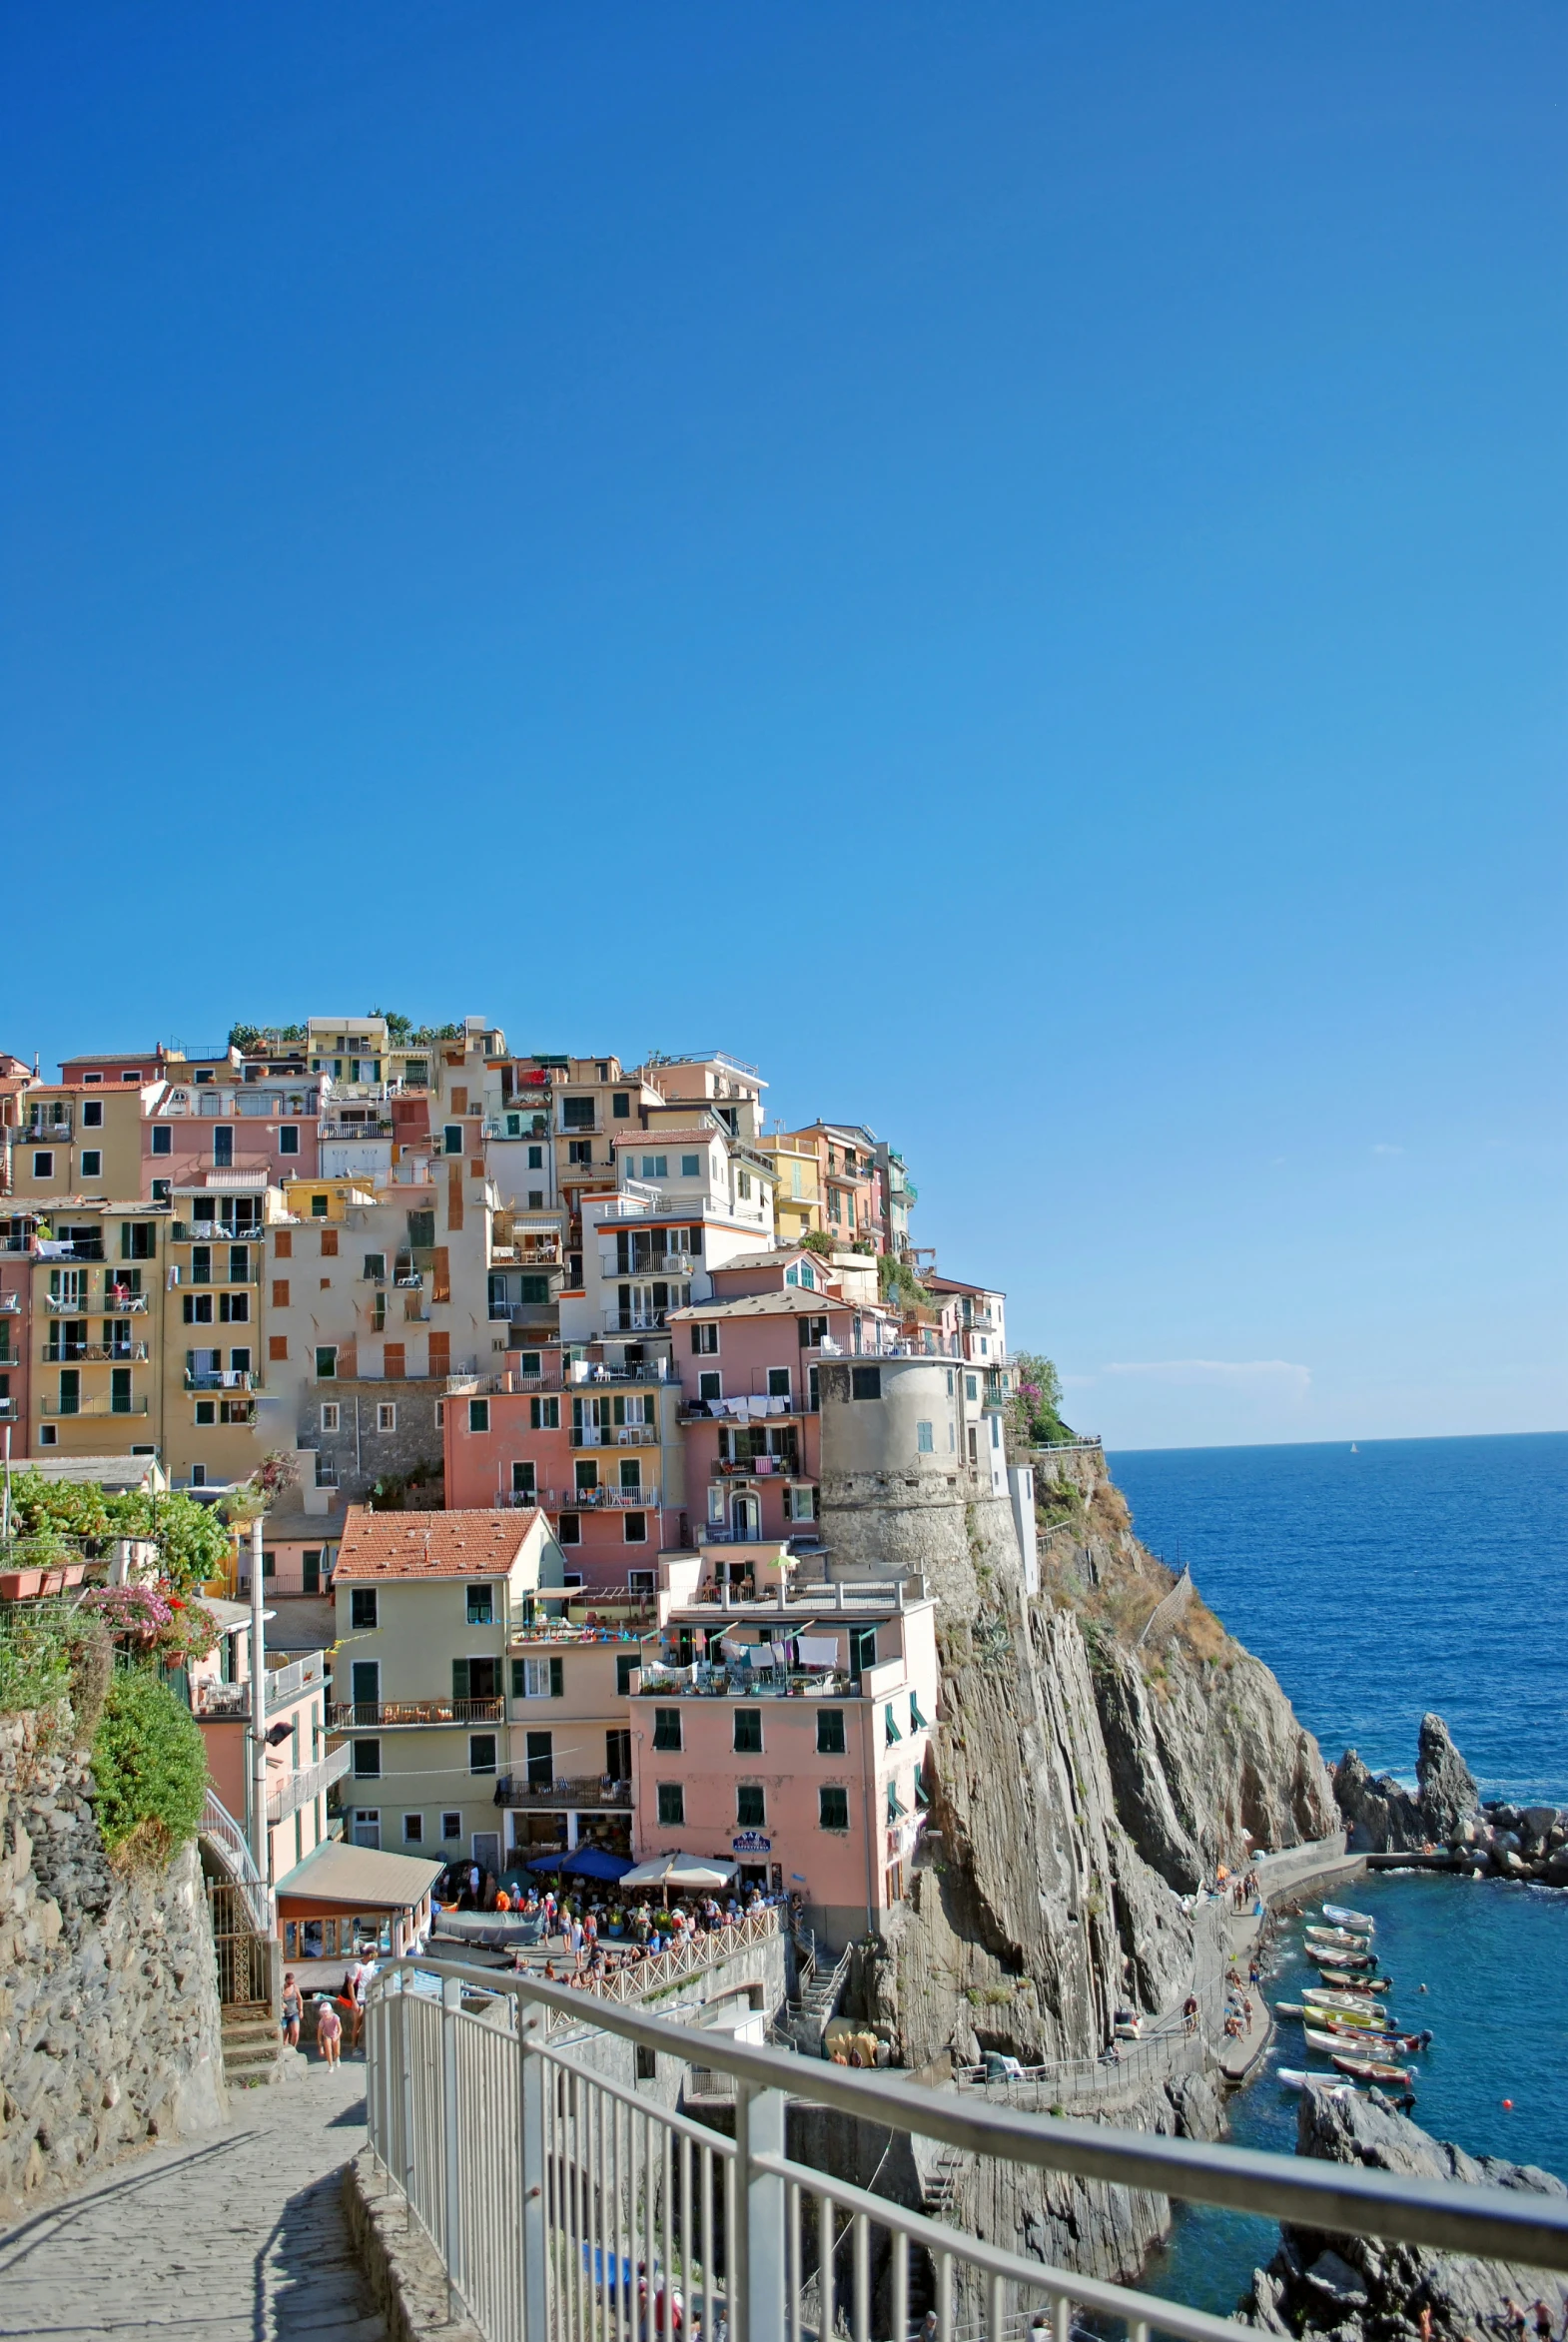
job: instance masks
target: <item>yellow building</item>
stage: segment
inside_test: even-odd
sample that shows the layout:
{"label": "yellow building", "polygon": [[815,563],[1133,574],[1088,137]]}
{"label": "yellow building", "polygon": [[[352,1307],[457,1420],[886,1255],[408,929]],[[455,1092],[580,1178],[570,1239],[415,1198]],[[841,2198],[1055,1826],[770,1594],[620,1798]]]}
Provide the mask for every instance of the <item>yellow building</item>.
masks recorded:
{"label": "yellow building", "polygon": [[26,1252],[30,1289],[29,1453],[83,1455],[152,1453],[163,1449],[165,1409],[163,1329],[170,1214],[167,1207],[132,1199],[107,1202],[69,1198],[34,1220]]}
{"label": "yellow building", "polygon": [[169,1226],[163,1324],[164,1464],[175,1487],[223,1486],[250,1478],[270,1444],[292,1445],[292,1437],[271,1441],[260,1436],[257,1394],[264,1380],[263,1264],[269,1202],[276,1211],[278,1189],[267,1187],[261,1174],[235,1173],[233,1188],[183,1185],[175,1189]]}
{"label": "yellow building", "polygon": [[142,1124],[147,1104],[162,1086],[120,1088],[50,1085],[31,1088],[18,1100],[19,1121],[10,1138],[11,1172],[10,1193],[14,1208],[45,1207],[75,1199],[100,1204],[114,1196],[137,1196],[143,1192]]}
{"label": "yellow building", "polygon": [[818,1146],[816,1140],[781,1133],[759,1137],[753,1144],[772,1161],[778,1177],[775,1192],[776,1242],[782,1244],[799,1242],[808,1232],[824,1228],[824,1197]]}

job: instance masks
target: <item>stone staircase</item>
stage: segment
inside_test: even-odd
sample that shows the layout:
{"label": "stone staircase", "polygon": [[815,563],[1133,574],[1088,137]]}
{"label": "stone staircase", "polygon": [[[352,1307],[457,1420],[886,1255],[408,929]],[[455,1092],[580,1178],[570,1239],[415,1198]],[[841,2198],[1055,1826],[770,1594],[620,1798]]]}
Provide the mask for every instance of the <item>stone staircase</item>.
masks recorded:
{"label": "stone staircase", "polygon": [[949,2143],[942,2143],[935,2163],[923,2186],[923,2209],[929,2218],[952,2222],[960,2180],[971,2158],[966,2151]]}
{"label": "stone staircase", "polygon": [[222,2047],[225,2078],[230,2087],[277,2086],[306,2072],[309,2063],[300,2050],[290,2048],[283,2042],[279,2018],[268,2004],[228,2005],[222,2009]]}

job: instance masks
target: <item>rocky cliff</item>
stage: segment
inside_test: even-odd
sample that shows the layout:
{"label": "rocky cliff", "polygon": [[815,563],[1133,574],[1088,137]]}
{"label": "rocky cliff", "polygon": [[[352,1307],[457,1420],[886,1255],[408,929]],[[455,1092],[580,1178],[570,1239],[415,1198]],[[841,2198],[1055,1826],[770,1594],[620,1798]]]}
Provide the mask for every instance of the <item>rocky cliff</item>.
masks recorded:
{"label": "rocky cliff", "polygon": [[[1367,2335],[1388,2342],[1419,2336],[1425,2311],[1437,2336],[1474,2336],[1498,2322],[1506,2296],[1527,2307],[1542,2298],[1551,2306],[1554,2332],[1568,2303],[1568,2285],[1558,2275],[1435,2251],[1286,2228],[1269,2267],[1258,2270],[1240,2313],[1248,2322],[1285,2337],[1332,2333],[1338,2342],[1359,2342]],[[1560,2180],[1535,2167],[1471,2155],[1430,2135],[1374,2097],[1336,2096],[1311,2088],[1301,2096],[1297,2152],[1404,2176],[1506,2187],[1563,2199],[1568,2193]]]}
{"label": "rocky cliff", "polygon": [[[904,2063],[937,2072],[996,2048],[1032,2064],[1096,2058],[1110,2041],[1117,2010],[1165,2011],[1204,1980],[1189,1897],[1220,1865],[1243,1866],[1252,1851],[1302,1844],[1338,1827],[1328,1773],[1269,1672],[1234,1643],[1199,1601],[1169,1606],[1147,1642],[1137,1640],[1175,1581],[1140,1543],[1098,1451],[1084,1449],[1038,1465],[1039,1587],[1029,1591],[1010,1507],[992,1499],[968,1507],[965,1543],[927,1570],[938,1596],[943,1688],[930,1776],[931,1812],[906,1905],[856,1980],[856,2012],[889,2027]],[[1131,2274],[1163,2227],[1163,2205],[977,2168],[962,2183],[955,2215],[964,2225],[1096,2273]],[[1118,2103],[1116,2119],[1201,2131],[1218,2124],[1212,2094],[1183,2079]],[[1077,2100],[1083,2075],[1061,2094]]]}
{"label": "rocky cliff", "polygon": [[1352,1850],[1376,1853],[1445,1852],[1456,1868],[1568,1888],[1568,1813],[1545,1805],[1519,1808],[1502,1803],[1481,1804],[1474,1780],[1440,1716],[1428,1713],[1419,1724],[1416,1792],[1407,1791],[1392,1775],[1373,1777],[1354,1749],[1347,1749],[1334,1772],[1334,1792]]}
{"label": "rocky cliff", "polygon": [[40,2187],[74,2181],[143,2140],[206,2129],[226,2114],[215,1956],[200,1866],[194,1845],[158,1875],[125,1875],[110,1864],[94,1819],[92,1778],[84,1753],[59,1744],[52,1718],[0,1716],[0,2211],[15,2215]]}

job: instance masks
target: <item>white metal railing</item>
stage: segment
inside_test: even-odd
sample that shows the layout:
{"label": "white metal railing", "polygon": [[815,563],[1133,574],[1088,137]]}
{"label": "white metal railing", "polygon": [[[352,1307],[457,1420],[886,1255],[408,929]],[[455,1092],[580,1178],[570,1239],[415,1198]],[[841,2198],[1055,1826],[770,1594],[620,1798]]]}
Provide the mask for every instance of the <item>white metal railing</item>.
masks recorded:
{"label": "white metal railing", "polygon": [[[826,2108],[951,2150],[1264,2216],[1312,2230],[1418,2243],[1536,2268],[1568,2269],[1568,2209],[1549,2195],[1424,2180],[1015,2111],[921,2086],[887,2070],[865,2075],[599,2001],[588,2023],[580,1992],[462,1964],[422,1959],[387,1963],[372,1985],[367,2036],[369,2143],[445,2265],[451,2316],[465,2311],[489,2342],[658,2342],[699,2308],[708,2337],[722,2311],[735,2342],[814,2342],[845,2318],[854,2342],[905,2341],[913,2314],[930,2305],[939,2342],[982,2331],[999,2342],[1030,2302],[1049,2309],[1056,2342],[1069,2342],[1075,2309],[1127,2321],[1131,2342],[1148,2342],[1153,2328],[1189,2342],[1236,2342],[1233,2322],[1034,2260],[791,2157],[786,2101]],[[734,2136],[726,2136],[666,2102],[660,2084],[696,2073],[734,2081]]]}
{"label": "white metal railing", "polygon": [[209,1842],[232,1882],[242,1893],[255,1933],[270,1938],[276,1931],[275,1905],[271,1889],[260,1877],[247,1836],[209,1784],[206,1789],[200,1836]]}
{"label": "white metal railing", "polygon": [[352,1756],[351,1748],[346,1745],[332,1752],[315,1764],[284,1776],[268,1796],[268,1822],[275,1826],[325,1793],[330,1786],[348,1773]]}

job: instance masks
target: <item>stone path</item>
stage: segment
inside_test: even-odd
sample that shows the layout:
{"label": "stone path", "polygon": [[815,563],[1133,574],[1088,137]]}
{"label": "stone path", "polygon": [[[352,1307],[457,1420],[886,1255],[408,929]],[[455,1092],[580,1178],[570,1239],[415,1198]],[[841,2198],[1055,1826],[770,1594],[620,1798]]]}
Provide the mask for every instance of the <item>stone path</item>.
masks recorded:
{"label": "stone path", "polygon": [[308,2072],[286,2086],[232,2092],[233,2120],[224,2130],[136,2155],[0,2236],[0,2336],[71,2337],[76,2341],[147,2334],[222,2342],[385,2342],[385,2327],[351,2253],[340,2202],[340,2167],[365,2143],[364,2066],[357,2060],[332,2073],[314,2060]]}

